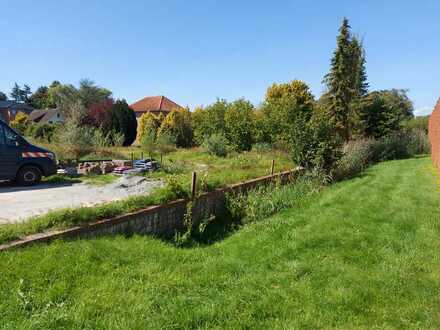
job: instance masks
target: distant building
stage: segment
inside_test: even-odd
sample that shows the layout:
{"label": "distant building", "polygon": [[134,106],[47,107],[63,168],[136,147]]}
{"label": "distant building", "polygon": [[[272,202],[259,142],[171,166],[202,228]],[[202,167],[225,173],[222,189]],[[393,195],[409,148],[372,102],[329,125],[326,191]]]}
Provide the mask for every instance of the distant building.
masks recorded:
{"label": "distant building", "polygon": [[29,120],[30,120],[36,123],[47,123],[51,124],[56,123],[60,123],[64,122],[64,117],[60,111],[59,109],[48,109],[44,110],[34,110],[29,116]]}
{"label": "distant building", "polygon": [[138,119],[145,113],[150,112],[153,114],[158,115],[161,113],[165,116],[169,114],[172,110],[179,110],[183,109],[183,107],[164,96],[149,96],[151,97],[146,97],[130,105],[130,106],[134,111]]}
{"label": "distant building", "polygon": [[33,108],[29,105],[22,103],[18,103],[14,101],[0,101],[0,118],[4,120],[7,124],[8,123],[14,120],[18,112],[20,112],[24,113],[28,115],[33,111]]}

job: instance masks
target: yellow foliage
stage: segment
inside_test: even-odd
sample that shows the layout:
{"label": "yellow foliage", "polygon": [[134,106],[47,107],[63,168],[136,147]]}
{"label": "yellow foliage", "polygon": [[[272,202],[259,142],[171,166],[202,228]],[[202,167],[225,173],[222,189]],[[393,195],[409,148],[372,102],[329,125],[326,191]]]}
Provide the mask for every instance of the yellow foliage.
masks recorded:
{"label": "yellow foliage", "polygon": [[300,80],[294,80],[290,82],[278,84],[274,83],[272,86],[267,89],[266,96],[266,101],[270,102],[272,100],[280,99],[286,97],[291,97],[295,98],[296,102],[303,105],[310,105],[314,102],[314,98],[307,84]]}
{"label": "yellow foliage", "polygon": [[144,134],[149,133],[149,135],[152,129],[156,133],[158,129],[159,128],[160,124],[159,118],[150,112],[148,112],[143,114],[140,118],[138,123],[137,134],[137,142],[140,143]]}
{"label": "yellow foliage", "polygon": [[29,121],[29,116],[22,112],[18,112],[13,121],[11,121],[11,125],[15,126],[16,125],[24,125],[28,123]]}
{"label": "yellow foliage", "polygon": [[187,147],[191,146],[192,142],[192,134],[191,112],[186,108],[179,110],[173,110],[166,116],[161,125],[158,132],[158,136],[165,135],[170,135],[176,139],[176,145],[179,147]]}

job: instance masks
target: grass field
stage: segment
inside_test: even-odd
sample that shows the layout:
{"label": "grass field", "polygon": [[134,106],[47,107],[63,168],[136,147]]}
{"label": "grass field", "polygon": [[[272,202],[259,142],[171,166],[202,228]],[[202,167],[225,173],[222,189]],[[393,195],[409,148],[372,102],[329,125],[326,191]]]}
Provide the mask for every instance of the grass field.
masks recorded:
{"label": "grass field", "polygon": [[306,199],[298,207],[284,211],[264,221],[248,225],[229,237],[212,245],[183,249],[149,237],[112,237],[41,245],[0,254],[0,328],[56,329],[65,328],[107,329],[112,328],[129,329],[162,328],[171,329],[194,328],[240,328],[259,329],[304,328],[403,328],[440,328],[440,201],[439,182],[428,157],[383,163],[369,169],[360,177],[333,185]]}

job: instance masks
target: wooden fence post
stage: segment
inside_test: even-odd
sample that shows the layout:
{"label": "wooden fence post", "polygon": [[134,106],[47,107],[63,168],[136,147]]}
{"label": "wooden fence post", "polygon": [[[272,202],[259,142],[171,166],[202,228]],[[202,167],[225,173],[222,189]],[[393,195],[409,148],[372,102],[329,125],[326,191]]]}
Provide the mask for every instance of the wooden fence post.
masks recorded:
{"label": "wooden fence post", "polygon": [[197,179],[196,172],[192,172],[191,190],[191,198],[194,199],[196,194],[196,183]]}
{"label": "wooden fence post", "polygon": [[271,168],[271,176],[275,175],[274,174],[275,161],[276,160],[272,159]]}

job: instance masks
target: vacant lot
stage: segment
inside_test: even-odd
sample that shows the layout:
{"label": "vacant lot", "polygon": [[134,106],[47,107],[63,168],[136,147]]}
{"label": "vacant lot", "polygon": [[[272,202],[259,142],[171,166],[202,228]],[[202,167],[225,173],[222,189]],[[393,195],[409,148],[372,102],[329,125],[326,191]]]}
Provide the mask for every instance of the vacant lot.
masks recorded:
{"label": "vacant lot", "polygon": [[[136,186],[129,195],[125,190],[114,187],[107,193],[107,188],[80,186],[82,193],[75,195],[74,191],[69,194],[70,185],[79,181],[75,178],[71,180],[55,176],[47,179],[48,183],[62,183],[68,187],[55,200],[52,191],[44,190],[45,186],[33,187],[30,195],[20,197],[6,190],[4,196],[0,187],[0,205],[6,205],[4,214],[0,214],[3,223],[9,223],[21,217],[20,213],[27,215],[34,212],[42,215],[36,216],[24,223],[16,224],[0,224],[0,243],[18,238],[22,236],[52,229],[60,229],[86,222],[91,222],[144,208],[154,204],[159,204],[182,197],[190,192],[191,172],[195,170],[198,174],[197,191],[204,191],[253,178],[269,174],[272,160],[275,160],[275,172],[295,167],[287,154],[275,151],[245,152],[240,154],[232,153],[225,158],[210,155],[202,149],[180,149],[166,156],[161,170],[145,174],[147,181],[143,190]],[[93,185],[101,185],[108,182],[118,185],[112,175],[95,176],[81,177],[80,181]],[[99,202],[107,202],[91,207],[85,206],[79,207],[81,203],[87,205],[96,204],[96,198],[100,198]],[[152,190],[153,186],[157,186],[159,181],[164,182],[166,187]],[[17,188],[12,191],[21,190]]]}
{"label": "vacant lot", "polygon": [[0,328],[59,328],[68,327],[102,329],[113,328],[301,328],[440,328],[440,195],[436,176],[428,158],[388,162],[372,167],[361,177],[332,186],[306,200],[300,207],[283,212],[260,223],[249,225],[227,239],[209,246],[181,249],[149,237],[121,237],[54,243],[0,254]]}
{"label": "vacant lot", "polygon": [[150,193],[154,188],[162,186],[163,182],[159,180],[149,180],[143,177],[125,176],[126,177],[115,178],[113,183],[103,184],[88,184],[87,182],[75,183],[75,180],[65,180],[67,182],[42,184],[31,187],[18,187],[11,184],[0,184],[0,203],[1,207],[0,220],[0,225],[8,223],[21,222],[27,220],[31,217],[44,214],[49,211],[66,208],[72,208],[84,206],[89,206],[123,199],[131,196],[144,195]]}

